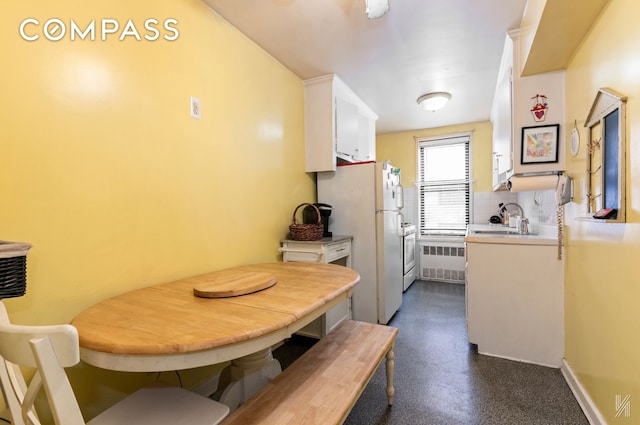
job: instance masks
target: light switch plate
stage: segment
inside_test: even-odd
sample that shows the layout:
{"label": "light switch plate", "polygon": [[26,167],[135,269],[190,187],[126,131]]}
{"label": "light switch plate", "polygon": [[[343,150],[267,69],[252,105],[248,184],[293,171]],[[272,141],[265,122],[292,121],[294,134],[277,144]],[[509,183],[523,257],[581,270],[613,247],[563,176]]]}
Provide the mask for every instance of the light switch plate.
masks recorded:
{"label": "light switch plate", "polygon": [[190,100],[190,106],[191,116],[192,118],[200,120],[201,118],[201,103],[200,99],[195,97],[191,97]]}

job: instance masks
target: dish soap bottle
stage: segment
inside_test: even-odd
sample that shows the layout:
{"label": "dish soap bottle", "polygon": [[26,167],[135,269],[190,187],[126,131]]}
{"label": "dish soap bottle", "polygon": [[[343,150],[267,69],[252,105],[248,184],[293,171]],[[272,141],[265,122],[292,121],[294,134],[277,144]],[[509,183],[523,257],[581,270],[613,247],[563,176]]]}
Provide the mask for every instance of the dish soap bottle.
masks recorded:
{"label": "dish soap bottle", "polygon": [[499,203],[499,207],[500,209],[499,214],[503,225],[509,225],[509,214],[506,208],[503,203]]}

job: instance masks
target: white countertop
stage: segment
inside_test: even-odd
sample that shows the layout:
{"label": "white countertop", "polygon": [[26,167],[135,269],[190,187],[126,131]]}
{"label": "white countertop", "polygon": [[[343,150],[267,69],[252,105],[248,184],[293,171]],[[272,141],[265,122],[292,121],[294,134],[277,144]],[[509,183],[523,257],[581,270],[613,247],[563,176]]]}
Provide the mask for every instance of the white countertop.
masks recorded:
{"label": "white countertop", "polygon": [[537,226],[536,232],[526,235],[517,233],[515,228],[511,228],[498,224],[469,224],[467,228],[467,233],[464,239],[465,242],[478,243],[510,244],[527,245],[557,245],[557,227],[550,225],[541,225]]}

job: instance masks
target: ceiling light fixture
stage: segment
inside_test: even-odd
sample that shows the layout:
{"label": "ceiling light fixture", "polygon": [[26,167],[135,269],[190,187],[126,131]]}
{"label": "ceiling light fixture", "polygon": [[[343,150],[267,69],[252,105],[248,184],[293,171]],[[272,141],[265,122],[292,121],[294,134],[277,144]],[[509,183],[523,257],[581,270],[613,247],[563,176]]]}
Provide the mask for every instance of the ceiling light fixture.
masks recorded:
{"label": "ceiling light fixture", "polygon": [[417,99],[417,103],[424,109],[428,111],[435,111],[440,109],[446,105],[451,98],[451,94],[446,92],[434,92],[432,93],[424,94]]}
{"label": "ceiling light fixture", "polygon": [[377,19],[381,17],[386,14],[389,10],[389,0],[365,0],[366,7],[366,11],[368,18],[372,20]]}

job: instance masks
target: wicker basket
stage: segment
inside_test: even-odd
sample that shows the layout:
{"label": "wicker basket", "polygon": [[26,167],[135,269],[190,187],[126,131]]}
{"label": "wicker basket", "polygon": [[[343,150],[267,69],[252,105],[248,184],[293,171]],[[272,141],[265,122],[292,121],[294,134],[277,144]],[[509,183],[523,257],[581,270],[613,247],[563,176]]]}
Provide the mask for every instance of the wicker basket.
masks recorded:
{"label": "wicker basket", "polygon": [[24,296],[26,292],[26,256],[31,244],[0,241],[0,299]]}
{"label": "wicker basket", "polygon": [[[303,241],[313,241],[322,239],[324,228],[321,222],[321,215],[319,210],[314,204],[304,203],[295,208],[293,215],[293,223],[289,227],[292,240]],[[316,210],[317,216],[317,224],[296,224],[296,214],[299,208],[304,206],[311,206]]]}

